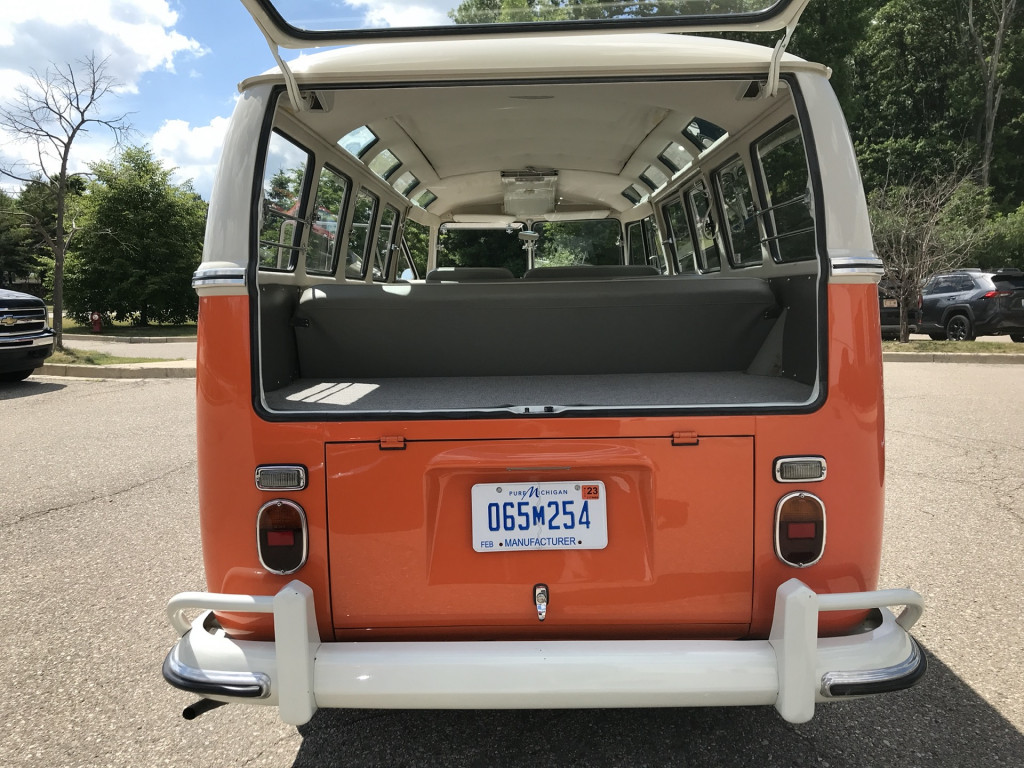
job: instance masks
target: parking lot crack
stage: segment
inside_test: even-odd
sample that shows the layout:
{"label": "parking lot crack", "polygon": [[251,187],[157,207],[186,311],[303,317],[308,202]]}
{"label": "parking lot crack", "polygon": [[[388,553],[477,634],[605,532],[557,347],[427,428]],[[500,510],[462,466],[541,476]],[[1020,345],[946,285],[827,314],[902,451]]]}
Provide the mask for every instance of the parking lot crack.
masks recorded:
{"label": "parking lot crack", "polygon": [[187,470],[194,476],[196,469],[196,462],[194,459],[181,466],[168,470],[161,474],[149,478],[125,488],[108,493],[100,493],[87,498],[67,504],[40,510],[28,512],[14,518],[13,524],[18,524],[43,518],[55,513],[67,511],[93,502],[102,499],[112,500],[126,494],[147,486],[161,481],[171,476]]}

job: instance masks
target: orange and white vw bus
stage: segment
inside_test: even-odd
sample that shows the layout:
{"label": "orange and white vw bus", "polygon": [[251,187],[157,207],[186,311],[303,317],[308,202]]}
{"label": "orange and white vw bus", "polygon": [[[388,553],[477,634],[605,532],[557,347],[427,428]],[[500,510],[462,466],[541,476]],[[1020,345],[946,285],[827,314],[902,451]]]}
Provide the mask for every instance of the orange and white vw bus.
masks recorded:
{"label": "orange and white vw bus", "polygon": [[[884,436],[876,257],[854,151],[825,67],[783,53],[806,0],[751,0],[728,12],[645,16],[645,0],[627,6],[555,4],[532,20],[487,25],[487,11],[459,9],[471,24],[343,30],[293,20],[287,0],[242,0],[274,48],[326,48],[243,82],[214,187],[202,265],[193,280],[200,297],[197,396],[200,519],[208,593],[179,593],[167,608],[179,638],[162,668],[169,683],[202,698],[189,716],[224,702],[277,706],[284,721],[301,725],[320,708],[513,708],[774,705],[788,722],[811,719],[816,703],[909,687],[924,673],[925,658],[908,631],[923,610],[920,596],[907,589],[877,591],[883,520]],[[774,48],[684,33],[765,30]]]}

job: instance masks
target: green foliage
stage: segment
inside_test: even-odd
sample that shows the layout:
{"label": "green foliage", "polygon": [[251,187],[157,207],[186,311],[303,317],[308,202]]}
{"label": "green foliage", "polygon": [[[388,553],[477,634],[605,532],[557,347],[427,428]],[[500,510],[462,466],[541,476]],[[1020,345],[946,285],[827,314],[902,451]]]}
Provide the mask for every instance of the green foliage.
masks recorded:
{"label": "green foliage", "polygon": [[515,233],[508,233],[504,230],[452,229],[441,231],[438,244],[438,267],[503,267],[509,269],[515,277],[522,277],[527,268],[527,253]]}
{"label": "green foliage", "polygon": [[171,171],[163,167],[147,148],[130,147],[112,162],[99,162],[90,167],[96,177],[80,202],[79,218],[84,229],[67,258],[65,282],[68,315],[83,323],[92,310],[143,326],[151,322],[180,323],[197,319],[198,304],[189,279],[200,262],[207,204],[191,189],[191,184],[173,185],[170,180]]}
{"label": "green foliage", "polygon": [[34,238],[23,215],[18,212],[16,200],[0,189],[0,287],[9,286],[32,273],[38,273],[38,260],[33,246]]}
{"label": "green foliage", "polygon": [[1017,210],[1007,214],[998,214],[988,222],[983,245],[974,254],[978,266],[984,269],[995,269],[1003,267],[1012,267],[1024,269],[1024,203]]}

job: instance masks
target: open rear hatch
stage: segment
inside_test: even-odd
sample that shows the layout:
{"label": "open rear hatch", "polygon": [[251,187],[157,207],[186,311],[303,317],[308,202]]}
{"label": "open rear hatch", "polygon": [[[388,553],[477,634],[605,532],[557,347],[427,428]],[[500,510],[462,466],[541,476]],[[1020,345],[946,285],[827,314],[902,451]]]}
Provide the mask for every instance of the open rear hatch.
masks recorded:
{"label": "open rear hatch", "polygon": [[[686,433],[668,437],[564,440],[410,441],[327,445],[329,541],[333,616],[338,639],[425,637],[433,634],[469,638],[615,636],[619,626],[623,638],[674,636],[737,637],[745,634],[751,616],[753,488],[752,471],[752,436],[702,437]],[[541,588],[549,599],[543,608],[537,604]],[[422,483],[394,481],[417,476]]]}

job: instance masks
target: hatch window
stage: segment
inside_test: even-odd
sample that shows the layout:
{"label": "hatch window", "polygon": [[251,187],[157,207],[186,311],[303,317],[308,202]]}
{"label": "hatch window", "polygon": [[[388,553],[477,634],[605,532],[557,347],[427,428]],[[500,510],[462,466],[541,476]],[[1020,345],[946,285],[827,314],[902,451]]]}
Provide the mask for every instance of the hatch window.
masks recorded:
{"label": "hatch window", "polygon": [[302,237],[303,200],[306,193],[307,170],[311,162],[310,152],[275,130],[268,141],[267,157],[263,182],[263,202],[259,238],[259,267],[264,270],[281,271],[293,271],[295,267]]}

